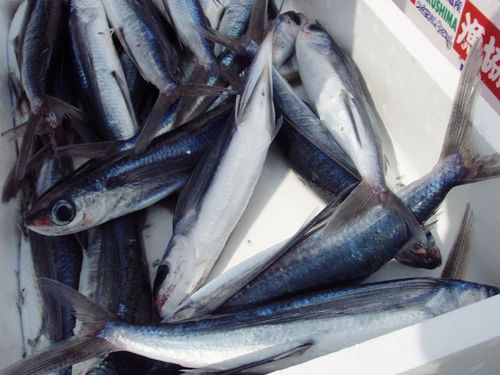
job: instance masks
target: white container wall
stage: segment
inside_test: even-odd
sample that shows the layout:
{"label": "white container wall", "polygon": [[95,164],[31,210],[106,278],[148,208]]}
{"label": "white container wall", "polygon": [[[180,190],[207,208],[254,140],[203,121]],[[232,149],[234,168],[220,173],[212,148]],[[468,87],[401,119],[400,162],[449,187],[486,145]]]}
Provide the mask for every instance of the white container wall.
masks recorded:
{"label": "white container wall", "polygon": [[[408,19],[391,0],[287,0],[283,10],[295,9],[320,22],[331,34],[334,39],[352,55],[364,76],[378,110],[392,138],[396,161],[392,160],[389,175],[393,184],[400,181],[407,184],[431,170],[438,158],[460,73]],[[279,372],[285,374],[324,373],[335,374],[395,374],[399,373],[422,374],[498,374],[500,366],[500,295],[493,298],[291,368]],[[254,195],[214,272],[215,275],[256,253],[290,236],[314,213],[326,204],[302,184],[276,150],[272,150]],[[466,204],[470,203],[474,211],[473,246],[466,273],[467,280],[500,286],[500,178],[454,189],[440,208],[434,233],[445,259],[456,234]],[[19,312],[20,294],[17,275],[19,251],[19,216],[15,203],[1,206],[0,229],[0,312],[0,369],[22,356]],[[8,26],[17,1],[1,0],[0,8],[0,132],[11,127],[12,105],[8,87],[6,51]],[[483,150],[485,154],[500,150],[500,117],[481,97],[476,104],[474,119],[474,146]],[[144,233],[150,267],[160,256],[171,232],[171,212],[161,205],[150,210],[149,226]],[[442,270],[416,270],[391,262],[369,279],[376,280],[416,276],[438,276]],[[15,159],[15,144],[3,136],[0,140],[0,182],[4,181]]]}

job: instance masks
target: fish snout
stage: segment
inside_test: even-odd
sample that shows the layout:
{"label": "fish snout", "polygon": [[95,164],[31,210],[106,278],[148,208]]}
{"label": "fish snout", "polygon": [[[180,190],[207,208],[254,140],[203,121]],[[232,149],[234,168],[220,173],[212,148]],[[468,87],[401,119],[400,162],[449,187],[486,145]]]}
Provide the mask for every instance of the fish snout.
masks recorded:
{"label": "fish snout", "polygon": [[49,215],[42,213],[44,212],[37,211],[31,212],[33,211],[28,211],[23,218],[23,222],[24,226],[32,230],[36,230],[38,228],[47,228],[53,226],[51,221]]}
{"label": "fish snout", "polygon": [[283,13],[280,17],[285,20],[289,21],[289,23],[293,23],[299,26],[301,26],[305,25],[308,21],[308,20],[302,13],[298,13],[293,11],[288,11],[290,12]]}
{"label": "fish snout", "polygon": [[324,29],[319,26],[319,25],[306,22],[303,26],[300,32],[301,35],[304,36],[308,36],[318,32],[324,33]]}
{"label": "fish snout", "polygon": [[163,286],[169,274],[170,270],[168,264],[160,264],[158,267],[153,286],[153,293],[155,297],[155,306],[158,312],[161,312],[163,306],[168,298],[167,294],[163,290]]}

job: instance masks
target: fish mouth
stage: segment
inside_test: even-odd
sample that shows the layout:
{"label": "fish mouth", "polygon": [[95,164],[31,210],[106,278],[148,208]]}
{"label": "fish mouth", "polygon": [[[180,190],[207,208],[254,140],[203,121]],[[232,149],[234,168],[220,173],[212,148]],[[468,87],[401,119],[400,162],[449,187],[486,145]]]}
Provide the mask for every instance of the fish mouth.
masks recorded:
{"label": "fish mouth", "polygon": [[305,15],[301,13],[297,13],[297,14],[299,21],[297,24],[301,26],[305,25],[308,21],[308,19]]}
{"label": "fish mouth", "polygon": [[323,32],[324,30],[319,25],[310,23],[307,23],[303,26],[302,31],[304,32],[308,34],[308,33],[319,32]]}
{"label": "fish mouth", "polygon": [[301,13],[298,13],[293,11],[289,11],[282,14],[281,16],[284,17],[288,18],[289,20],[298,26],[302,26],[307,22],[307,18]]}
{"label": "fish mouth", "polygon": [[432,246],[428,247],[424,246],[416,246],[410,251],[403,254],[398,254],[397,259],[402,263],[408,266],[418,268],[422,268],[432,270],[442,265],[442,259],[441,252],[438,246]]}
{"label": "fish mouth", "polygon": [[153,291],[155,298],[155,306],[157,311],[161,314],[162,309],[164,305],[168,299],[172,286],[168,288],[164,288],[165,282],[169,274],[170,270],[168,264],[159,264],[153,286]]}
{"label": "fish mouth", "polygon": [[26,214],[23,220],[24,226],[32,230],[41,229],[45,228],[52,227],[52,223],[48,216],[42,215],[40,215],[36,213],[29,213],[27,214]]}

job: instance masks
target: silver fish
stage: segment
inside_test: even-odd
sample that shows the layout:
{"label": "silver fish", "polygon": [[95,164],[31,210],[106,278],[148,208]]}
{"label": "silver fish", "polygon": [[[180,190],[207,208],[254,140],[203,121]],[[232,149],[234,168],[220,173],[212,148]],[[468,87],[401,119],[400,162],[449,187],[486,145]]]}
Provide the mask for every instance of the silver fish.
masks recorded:
{"label": "silver fish", "polygon": [[3,369],[3,375],[22,375],[44,373],[97,355],[102,356],[114,351],[128,351],[154,359],[199,369],[198,372],[230,371],[237,372],[249,370],[261,373],[275,370],[353,345],[386,333],[417,323],[498,294],[498,288],[463,281],[419,278],[368,284],[358,287],[317,293],[270,304],[251,310],[181,323],[173,323],[156,326],[140,326],[127,324],[119,321],[101,307],[93,303],[77,292],[50,280],[42,280],[42,285],[50,292],[71,306],[84,328],[78,337]]}
{"label": "silver fish", "polygon": [[[186,312],[179,311],[180,318],[189,317],[198,312],[207,313],[218,304],[224,303],[218,312],[243,308],[306,289],[342,282],[360,280],[375,271],[394,256],[410,235],[406,226],[399,215],[379,205],[368,211],[352,226],[346,226],[331,233],[329,225],[330,216],[337,208],[332,203],[296,235],[297,239],[269,256],[269,260],[250,259],[239,267],[238,273],[241,281],[245,277],[253,279],[242,286],[230,276],[207,285],[208,295],[201,289],[189,299],[185,300],[182,307]],[[424,222],[430,217],[449,191],[455,186],[500,176],[497,154],[492,157],[480,157],[471,153],[466,135],[469,128],[471,107],[477,92],[478,72],[481,61],[480,48],[475,48],[464,68],[443,149],[442,158],[432,172],[402,190],[398,195],[420,222]]]}
{"label": "silver fish", "polygon": [[16,196],[19,182],[24,178],[28,162],[32,155],[36,131],[41,124],[48,123],[55,128],[65,117],[80,119],[79,111],[71,105],[55,97],[48,94],[46,85],[49,68],[53,62],[53,53],[62,23],[61,14],[63,7],[62,0],[34,0],[27,2],[24,18],[22,34],[17,39],[16,53],[20,70],[22,88],[28,102],[31,114],[26,125],[14,170],[4,184],[2,201],[7,201]]}
{"label": "silver fish", "polygon": [[163,318],[167,318],[177,307],[180,302],[198,288],[205,280],[220,254],[226,242],[246,207],[263,167],[269,147],[276,133],[272,95],[271,73],[272,65],[272,32],[262,45],[259,53],[253,62],[245,90],[237,105],[234,119],[224,133],[198,166],[182,196],[176,210],[174,234],[166,250],[158,269],[155,281],[155,293],[156,305]]}
{"label": "silver fish", "polygon": [[[350,157],[362,178],[360,185],[348,199],[358,202],[357,212],[362,213],[379,203],[391,209],[398,211],[404,219],[413,234],[406,247],[413,247],[414,243],[426,244],[426,235],[413,215],[386,185],[384,173],[384,157],[379,131],[383,127],[358,69],[350,57],[338,47],[323,28],[314,24],[307,24],[298,34],[295,45],[301,78],[308,96],[315,108],[320,120]],[[341,207],[337,215],[344,215]],[[364,189],[365,183],[370,189]]]}
{"label": "silver fish", "polygon": [[131,0],[102,0],[107,16],[121,43],[138,68],[144,79],[157,87],[164,94],[169,93],[177,87],[176,74],[178,70],[177,53],[174,47],[161,30],[161,26],[154,17],[150,2],[141,3]]}
{"label": "silver fish", "polygon": [[163,0],[169,12],[176,29],[178,35],[181,40],[191,51],[196,57],[200,65],[208,72],[212,71],[218,66],[214,54],[214,46],[213,42],[208,40],[200,30],[207,28],[207,21],[200,4],[199,0]]}
{"label": "silver fish", "polygon": [[60,235],[78,232],[95,226],[112,219],[146,207],[164,198],[184,185],[192,169],[206,149],[220,132],[232,103],[227,104],[206,114],[203,118],[192,122],[174,132],[166,134],[155,141],[145,153],[135,156],[130,151],[123,151],[100,160],[90,160],[69,176],[44,194],[25,215],[25,225],[32,230],[45,235]]}
{"label": "silver fish", "polygon": [[[239,38],[247,28],[247,23],[253,8],[257,0],[234,0],[229,2],[225,8],[224,13],[220,22],[218,29],[221,33],[233,39]],[[222,52],[223,48],[222,46],[215,46],[215,52],[216,56]]]}
{"label": "silver fish", "polygon": [[84,102],[89,102],[86,106],[87,112],[93,114],[93,119],[99,126],[99,131],[105,136],[106,140],[119,140],[131,138],[136,134],[138,127],[124,73],[111,36],[112,32],[108,24],[105,11],[101,0],[71,0],[70,29],[72,40],[72,47],[78,70],[78,80],[84,95]]}

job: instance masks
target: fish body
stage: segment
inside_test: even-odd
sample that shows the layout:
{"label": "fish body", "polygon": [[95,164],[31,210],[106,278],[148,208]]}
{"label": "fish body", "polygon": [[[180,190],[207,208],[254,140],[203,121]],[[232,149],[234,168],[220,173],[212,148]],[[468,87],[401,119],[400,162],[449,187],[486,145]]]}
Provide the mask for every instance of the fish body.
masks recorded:
{"label": "fish body", "polygon": [[158,21],[154,16],[151,2],[138,2],[134,0],[102,0],[103,5],[110,23],[119,37],[122,44],[129,55],[133,59],[145,80],[153,84],[163,93],[168,93],[178,86],[174,75],[177,70],[177,53],[163,31]]}
{"label": "fish body", "polygon": [[[4,369],[4,374],[31,374],[36,371],[43,372],[92,355],[120,351],[128,351],[162,361],[175,363],[207,372],[227,370],[269,372],[347,347],[394,330],[420,322],[489,297],[499,293],[497,288],[463,281],[421,278],[417,279],[396,280],[307,295],[262,306],[251,310],[185,322],[164,324],[157,326],[136,326],[127,324],[113,318],[103,309],[88,302],[76,292],[47,281],[43,285],[70,304],[82,320],[87,323],[86,336],[76,339],[79,346],[75,351],[72,343],[48,350],[50,356],[39,354]],[[66,355],[70,349],[72,356]]]}
{"label": "fish body", "polygon": [[373,273],[392,258],[408,239],[409,234],[403,220],[394,212],[387,212],[382,206],[377,206],[366,214],[353,225],[347,227],[333,235],[328,235],[325,227],[316,231],[311,235],[300,242],[256,277],[225,303],[219,311],[228,311],[234,308],[240,309],[303,290],[307,290],[322,285],[344,285],[349,282],[355,282]]}
{"label": "fish body", "polygon": [[214,1],[212,0],[200,0],[200,4],[203,10],[203,12],[206,16],[212,28],[217,29],[222,16],[224,12],[225,8],[230,2],[229,0]]}
{"label": "fish body", "polygon": [[222,135],[197,167],[177,206],[174,221],[174,232],[158,269],[155,284],[156,305],[163,318],[171,314],[180,302],[199,287],[205,280],[246,207],[263,167],[267,152],[275,134],[274,108],[272,101],[271,72],[272,42],[271,34],[263,45],[252,66],[246,88],[237,105],[234,119],[230,119]]}
{"label": "fish body", "polygon": [[214,53],[214,43],[206,38],[200,30],[208,27],[207,21],[199,0],[163,0],[171,15],[171,17],[181,41],[187,46],[196,57],[200,66],[201,64],[208,73],[215,68],[217,64]]}
{"label": "fish body", "polygon": [[[225,8],[224,13],[219,24],[218,30],[223,34],[233,39],[237,39],[241,37],[246,30],[249,19],[254,5],[256,1],[254,0],[237,0],[235,1],[230,1]],[[216,56],[220,54],[223,48],[220,46],[215,46],[215,52]]]}
{"label": "fish body", "polygon": [[336,198],[349,188],[359,184],[359,179],[337,163],[329,156],[313,143],[299,133],[287,119],[284,124],[276,138],[277,143],[292,168],[304,182],[308,184],[311,188],[327,201],[331,201]]}
{"label": "fish body", "polygon": [[44,98],[46,94],[45,85],[45,79],[50,66],[54,46],[58,33],[63,6],[63,1],[59,0],[36,0],[27,2],[27,8],[25,24],[26,25],[23,34],[21,52],[21,64],[20,62],[22,84],[30,105],[31,112],[35,114],[39,113],[44,103]]}
{"label": "fish body", "polygon": [[18,55],[19,53],[18,47],[22,37],[23,28],[25,20],[25,15],[28,8],[27,1],[23,1],[19,5],[14,14],[9,27],[8,38],[7,60],[11,89],[15,89],[15,96],[19,97],[22,90],[21,85],[20,60]]}
{"label": "fish body", "polygon": [[[150,322],[152,318],[152,301],[142,241],[140,224],[141,220],[140,214],[131,214],[118,219],[109,221],[94,229],[90,230],[87,250],[86,251],[86,274],[85,283],[80,285],[80,290],[93,300],[102,305],[121,319],[130,323],[144,324]],[[109,275],[115,275],[111,279]]]}
{"label": "fish body", "polygon": [[95,123],[100,124],[99,129],[105,140],[122,139],[130,138],[136,134],[138,128],[135,117],[125,76],[111,36],[111,30],[108,24],[103,6],[100,0],[71,0],[70,28],[72,40],[72,49],[78,72],[78,81],[83,94],[87,114],[92,114],[92,118]]}
{"label": "fish body", "polygon": [[222,129],[227,112],[222,111],[213,116],[209,116],[174,132],[157,139],[145,153],[135,156],[128,150],[103,160],[90,161],[83,165],[66,179],[42,196],[25,218],[26,226],[37,232],[49,235],[60,235],[72,233],[87,229],[111,219],[146,207],[165,197],[185,184],[192,169],[203,153]]}
{"label": "fish body", "polygon": [[275,28],[273,42],[273,64],[278,70],[293,53],[295,48],[295,43],[296,37],[300,30],[306,23],[307,19],[303,14],[292,11],[288,11],[279,15],[274,22]]}
{"label": "fish body", "polygon": [[[220,311],[237,309],[301,290],[326,285],[359,280],[370,275],[395,256],[408,239],[410,235],[403,220],[394,212],[388,212],[380,205],[371,210],[353,227],[348,227],[334,236],[322,235],[322,228],[299,244],[246,286],[223,305]],[[405,205],[412,210],[419,221],[424,222],[430,218],[450,190],[454,187],[468,182],[465,165],[459,155],[454,155],[442,161],[427,175],[402,189],[399,195]]]}
{"label": "fish body", "polygon": [[378,136],[373,123],[373,109],[369,106],[369,102],[361,84],[361,78],[355,66],[332,40],[324,29],[316,25],[306,25],[298,35],[296,41],[297,58],[299,62],[299,69],[305,89],[315,108],[321,121],[351,158],[360,174],[376,192],[383,192],[385,188],[383,165],[383,155]]}
{"label": "fish body", "polygon": [[49,74],[52,68],[56,69],[54,61],[58,59],[53,56],[59,51],[56,47],[57,41],[65,35],[63,31],[65,16],[65,7],[61,0],[35,0],[26,3],[21,33],[17,39],[16,55],[19,68],[22,90],[29,104],[30,116],[26,123],[21,144],[19,150],[19,155],[13,170],[5,181],[2,196],[3,201],[7,201],[16,196],[21,181],[25,176],[29,162],[34,150],[35,135],[40,131],[50,133],[50,130],[41,129],[40,125],[49,124],[49,129],[56,128],[64,118],[80,119],[80,115],[78,110],[71,105],[49,94],[51,81]]}
{"label": "fish body", "polygon": [[[293,126],[295,130],[317,147],[345,171],[346,175],[350,173],[353,178],[359,179],[359,174],[351,159],[341,146],[324,126],[318,117],[314,113],[293,90],[290,86],[277,70],[273,70],[273,89],[275,102],[280,112],[288,119],[288,123]],[[343,190],[336,190],[336,196]],[[330,189],[337,189],[334,185]]]}
{"label": "fish body", "polygon": [[[396,281],[329,293],[323,293],[274,304],[251,310],[204,320],[145,328],[111,324],[101,332],[100,336],[120,347],[156,359],[180,364],[186,367],[211,367],[215,364],[224,362],[236,357],[240,357],[292,342],[312,343],[312,347],[296,363],[321,354],[325,354],[409,325],[414,324],[498,293],[496,288],[489,288],[458,281],[447,282],[422,279],[410,280]],[[400,287],[400,292],[391,296],[374,290],[387,288],[386,292],[393,291],[396,285]],[[375,294],[381,301],[374,302]],[[392,306],[388,304],[389,299],[393,302]],[[267,371],[274,368],[272,363]],[[422,286],[428,283],[434,286]],[[362,294],[367,300],[361,300]],[[424,294],[420,288],[429,294]]]}
{"label": "fish body", "polygon": [[[405,221],[396,211],[386,209],[383,204],[377,204],[358,217],[351,225],[343,225],[332,230],[327,219],[279,258],[271,263],[257,276],[224,304],[220,311],[238,309],[302,290],[333,284],[340,285],[367,277],[396,255],[412,236]],[[434,212],[449,190],[455,186],[498,176],[500,172],[497,154],[490,157],[479,157],[470,153],[468,138],[464,136],[470,128],[470,112],[477,88],[476,69],[480,56],[476,54],[466,66],[457,93],[457,99],[454,104],[441,159],[433,170],[421,179],[406,187],[399,193],[399,197],[419,222],[425,222]],[[327,218],[334,209],[328,206],[319,216]],[[463,96],[468,100],[460,100]]]}

